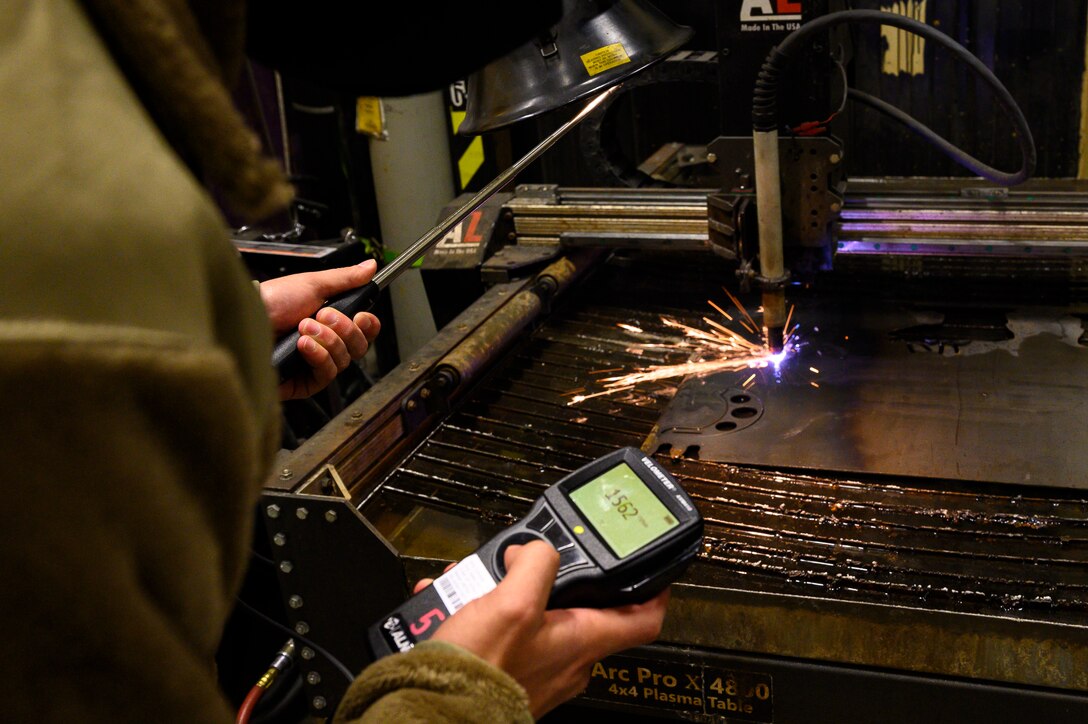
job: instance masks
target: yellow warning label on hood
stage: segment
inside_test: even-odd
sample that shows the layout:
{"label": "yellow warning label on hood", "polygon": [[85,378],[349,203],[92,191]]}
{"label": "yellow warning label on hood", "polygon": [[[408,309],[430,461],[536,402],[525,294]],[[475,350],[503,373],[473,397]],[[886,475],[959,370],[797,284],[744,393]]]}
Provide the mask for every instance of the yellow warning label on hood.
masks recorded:
{"label": "yellow warning label on hood", "polygon": [[592,51],[582,55],[581,58],[590,76],[594,76],[610,69],[631,62],[629,57],[621,43],[615,43]]}

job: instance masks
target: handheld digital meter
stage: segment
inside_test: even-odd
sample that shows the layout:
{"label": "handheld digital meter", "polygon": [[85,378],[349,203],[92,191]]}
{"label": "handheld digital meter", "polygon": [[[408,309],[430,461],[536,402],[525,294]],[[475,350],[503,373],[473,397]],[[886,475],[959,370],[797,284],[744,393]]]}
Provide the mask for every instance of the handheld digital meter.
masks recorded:
{"label": "handheld digital meter", "polygon": [[559,568],[547,608],[582,607],[608,607],[649,600],[681,574],[702,545],[703,520],[689,497],[672,476],[638,449],[627,447],[614,451],[574,471],[544,491],[524,518],[500,533],[370,628],[367,636],[375,658],[411,649],[416,643],[428,639],[446,619],[469,602],[491,591],[505,575],[504,555],[508,546],[540,539],[550,542],[560,553]]}

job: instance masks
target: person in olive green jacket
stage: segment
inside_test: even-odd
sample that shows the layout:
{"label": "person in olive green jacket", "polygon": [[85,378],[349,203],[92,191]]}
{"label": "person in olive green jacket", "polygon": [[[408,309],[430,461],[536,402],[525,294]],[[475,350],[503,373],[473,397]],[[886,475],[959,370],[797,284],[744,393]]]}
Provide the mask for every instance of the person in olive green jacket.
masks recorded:
{"label": "person in olive green jacket", "polygon": [[[406,4],[253,2],[249,15],[241,2],[198,0],[10,0],[0,5],[0,459],[4,464],[0,605],[7,645],[0,666],[4,720],[16,722],[230,722],[234,715],[216,684],[214,654],[247,560],[254,505],[279,443],[279,399],[310,394],[365,351],[380,326],[370,314],[348,318],[317,309],[328,295],[368,281],[373,264],[279,280],[256,291],[227,235],[227,224],[209,189],[236,214],[257,220],[284,209],[292,192],[276,162],[266,159],[229,99],[247,32],[256,55],[287,49],[284,67],[298,73],[330,68],[330,80],[372,82],[372,94],[419,91],[395,50],[413,50],[449,75],[427,81],[434,88],[507,49],[555,18],[556,3],[478,3],[420,9]],[[595,659],[658,636],[668,593],[644,605],[604,610],[543,610],[558,558],[547,544],[533,543],[511,552],[505,581],[446,621],[433,640],[365,668],[347,692],[335,717],[339,721],[527,721],[580,691]],[[269,362],[273,337],[296,327],[311,373],[278,388]],[[329,27],[330,42],[304,42],[311,26]],[[336,24],[334,15],[347,12],[360,22]],[[386,57],[394,64],[388,76],[376,69]],[[354,32],[354,45],[336,35]]]}

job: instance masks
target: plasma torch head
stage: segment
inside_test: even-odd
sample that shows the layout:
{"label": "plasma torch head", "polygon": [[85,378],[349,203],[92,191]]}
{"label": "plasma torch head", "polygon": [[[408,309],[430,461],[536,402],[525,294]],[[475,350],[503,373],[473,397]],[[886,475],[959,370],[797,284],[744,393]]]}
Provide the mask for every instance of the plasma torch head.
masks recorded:
{"label": "plasma torch head", "polygon": [[784,348],[785,327],[784,326],[764,327],[765,344],[772,354],[779,354]]}
{"label": "plasma torch head", "polygon": [[785,302],[784,291],[780,286],[764,290],[762,295],[763,307],[763,328],[766,346],[774,355],[783,350],[787,321],[785,310]]}

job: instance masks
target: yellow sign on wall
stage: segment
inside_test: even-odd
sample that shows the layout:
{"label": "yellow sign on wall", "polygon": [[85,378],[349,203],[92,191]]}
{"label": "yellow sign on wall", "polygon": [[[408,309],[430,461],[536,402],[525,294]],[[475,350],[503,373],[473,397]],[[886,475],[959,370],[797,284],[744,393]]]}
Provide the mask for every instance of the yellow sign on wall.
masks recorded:
{"label": "yellow sign on wall", "polygon": [[[478,136],[470,141],[457,160],[459,179],[461,189],[467,188],[473,177],[483,164],[485,159],[485,154],[482,139]],[[454,135],[467,114],[463,111],[451,111],[451,123]]]}
{"label": "yellow sign on wall", "polygon": [[[895,75],[903,74],[912,75],[922,75],[925,71],[925,39],[913,33],[887,25],[881,25],[881,34],[886,44],[883,57],[882,69],[884,74]],[[881,6],[882,10],[925,22],[926,12],[926,0],[900,0],[889,6]]]}

